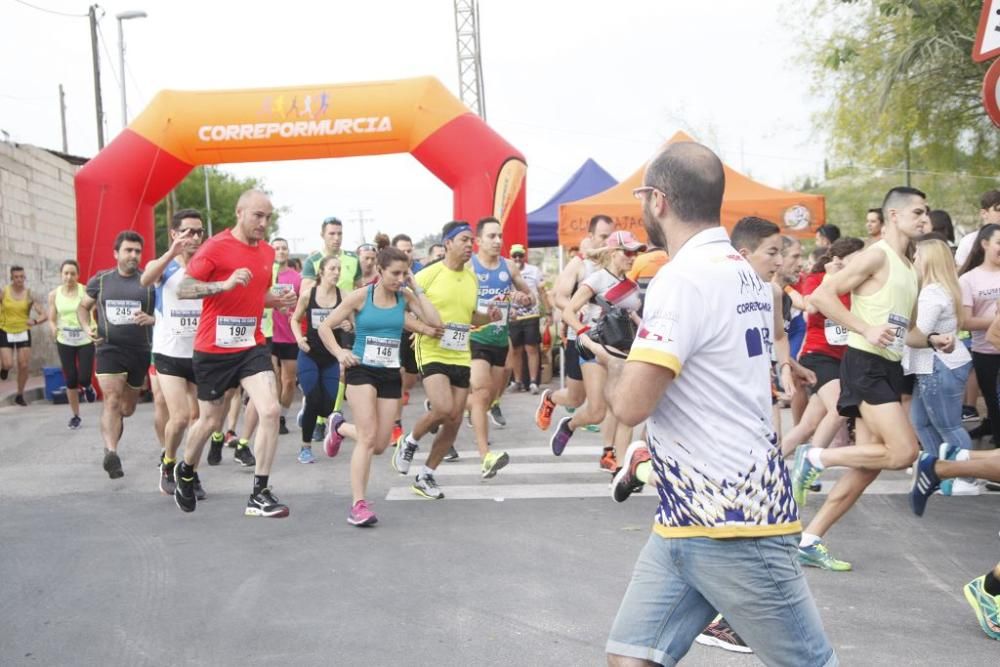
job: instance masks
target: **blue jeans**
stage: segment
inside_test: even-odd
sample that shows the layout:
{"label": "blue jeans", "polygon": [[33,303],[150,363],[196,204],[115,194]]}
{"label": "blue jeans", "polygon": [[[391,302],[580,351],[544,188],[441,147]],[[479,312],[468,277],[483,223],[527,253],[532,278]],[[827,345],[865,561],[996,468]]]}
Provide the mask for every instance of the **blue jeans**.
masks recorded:
{"label": "blue jeans", "polygon": [[923,450],[937,457],[939,445],[945,442],[966,449],[971,449],[971,439],[962,424],[962,403],[967,380],[972,367],[971,362],[953,370],[948,368],[935,354],[932,373],[916,375],[916,381],[911,408],[911,419]]}
{"label": "blue jeans", "polygon": [[720,612],[766,665],[796,667],[835,667],[839,662],[825,634],[819,614],[797,559],[798,535],[739,539],[665,538],[653,533],[641,552],[606,644],[607,653],[643,659],[671,667],[683,658],[695,638]]}

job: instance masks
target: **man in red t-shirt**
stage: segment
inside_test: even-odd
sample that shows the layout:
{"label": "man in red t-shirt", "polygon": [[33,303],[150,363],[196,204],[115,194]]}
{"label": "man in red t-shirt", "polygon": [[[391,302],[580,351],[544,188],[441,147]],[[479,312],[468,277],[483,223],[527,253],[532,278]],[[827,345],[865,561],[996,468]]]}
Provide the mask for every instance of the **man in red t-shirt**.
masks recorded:
{"label": "man in red t-shirt", "polygon": [[284,309],[294,307],[297,297],[292,290],[271,291],[275,251],[264,241],[273,210],[269,197],[258,190],[248,190],[239,197],[236,209],[236,226],[209,239],[187,265],[187,275],[178,288],[179,298],[203,298],[203,308],[194,343],[193,368],[198,388],[199,418],[190,429],[183,459],[177,466],[175,501],[183,511],[190,512],[197,508],[193,485],[195,469],[199,464],[205,443],[212,433],[221,430],[225,410],[224,399],[227,390],[242,386],[257,409],[259,416],[253,489],[245,511],[246,516],[285,517],[290,513],[288,507],[278,502],[268,487],[268,479],[277,444],[280,411],[275,376],[260,325],[265,307]]}

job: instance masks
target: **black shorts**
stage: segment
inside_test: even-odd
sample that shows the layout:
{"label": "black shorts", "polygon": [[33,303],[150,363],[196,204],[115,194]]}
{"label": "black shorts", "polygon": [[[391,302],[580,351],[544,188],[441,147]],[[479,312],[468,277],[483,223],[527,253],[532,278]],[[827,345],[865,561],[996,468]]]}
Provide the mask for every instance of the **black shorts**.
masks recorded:
{"label": "black shorts", "polygon": [[297,358],[299,349],[297,343],[292,343],[274,342],[273,339],[270,345],[271,355],[282,361],[296,360]]}
{"label": "black shorts", "polygon": [[802,356],[799,360],[800,365],[814,372],[817,378],[816,383],[811,387],[812,393],[818,392],[820,388],[831,381],[840,379],[840,370],[841,362],[837,359],[821,353],[812,353]]}
{"label": "black shorts", "polygon": [[195,384],[195,378],[192,359],[188,358],[180,358],[154,353],[154,366],[157,374],[179,377],[184,379],[190,383]]}
{"label": "black shorts", "polygon": [[394,399],[400,399],[402,395],[402,382],[399,370],[394,368],[379,368],[360,365],[347,368],[345,376],[345,384],[350,385],[370,385],[376,388],[377,398]]}
{"label": "black shorts", "polygon": [[401,346],[400,358],[402,367],[405,372],[414,375],[418,374],[419,370],[416,358],[415,343],[410,332],[404,331]]}
{"label": "black shorts", "polygon": [[30,330],[26,332],[27,334],[27,340],[23,342],[9,342],[7,332],[0,330],[0,348],[11,348],[15,350],[23,348],[31,348],[31,334]]}
{"label": "black shorts", "polygon": [[198,399],[205,401],[221,400],[227,390],[238,387],[242,379],[264,372],[274,372],[267,346],[254,346],[236,353],[224,354],[194,352],[193,361],[194,374],[198,388]]}
{"label": "black shorts", "polygon": [[424,378],[437,374],[445,375],[449,379],[451,386],[458,388],[469,388],[470,384],[470,367],[446,364],[438,362],[432,362],[422,366],[420,370]]}
{"label": "black shorts", "polygon": [[568,379],[579,381],[583,380],[580,364],[579,353],[575,340],[573,341],[565,341],[563,348],[563,352],[565,363],[565,372]]}
{"label": "black shorts", "polygon": [[471,357],[473,361],[478,359],[487,361],[491,367],[505,367],[509,347],[505,346],[497,346],[477,343],[474,339],[471,343]]}
{"label": "black shorts", "polygon": [[509,332],[511,345],[516,347],[541,345],[540,318],[536,317],[531,318],[511,321],[509,327]]}
{"label": "black shorts", "polygon": [[872,405],[877,405],[901,402],[901,396],[904,392],[904,376],[901,363],[890,361],[880,356],[848,347],[841,363],[841,392],[837,407],[840,415],[847,417],[861,417],[859,407],[862,402]]}
{"label": "black shorts", "polygon": [[105,343],[96,348],[96,372],[98,376],[105,375],[126,375],[126,383],[131,387],[137,389],[142,388],[150,365],[151,350],[147,347],[128,347]]}

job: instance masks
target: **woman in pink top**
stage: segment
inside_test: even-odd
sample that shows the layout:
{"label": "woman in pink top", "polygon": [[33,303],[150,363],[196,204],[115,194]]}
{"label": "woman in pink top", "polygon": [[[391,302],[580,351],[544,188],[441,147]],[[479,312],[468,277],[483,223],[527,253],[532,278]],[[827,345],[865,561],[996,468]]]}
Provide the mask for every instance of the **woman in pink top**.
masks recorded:
{"label": "woman in pink top", "polygon": [[[962,296],[963,320],[966,329],[972,333],[972,356],[973,366],[987,409],[987,420],[992,431],[987,430],[985,421],[983,431],[996,433],[996,429],[1000,428],[1000,406],[997,394],[997,381],[1000,370],[1000,351],[986,341],[986,331],[997,313],[997,301],[1000,297],[1000,225],[988,224],[980,229],[973,249],[960,272],[959,282]],[[993,444],[997,444],[997,436],[993,435]]]}
{"label": "woman in pink top", "polygon": [[[271,348],[272,359],[279,382],[279,399],[281,410],[279,433],[284,434],[289,432],[286,425],[286,415],[295,392],[297,369],[298,346],[291,330],[290,317],[292,313],[274,310],[272,315],[273,321],[273,330]],[[276,238],[270,243],[275,251],[275,277],[273,289],[284,291],[291,290],[298,296],[301,285],[301,275],[288,265],[289,249],[287,241],[281,238]]]}

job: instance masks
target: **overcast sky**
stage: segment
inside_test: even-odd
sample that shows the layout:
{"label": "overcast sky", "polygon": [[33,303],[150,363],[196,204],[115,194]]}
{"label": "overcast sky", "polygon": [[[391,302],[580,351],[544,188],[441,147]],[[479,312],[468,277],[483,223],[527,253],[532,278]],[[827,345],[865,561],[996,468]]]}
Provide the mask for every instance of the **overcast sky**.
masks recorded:
{"label": "overcast sky", "polygon": [[[605,1],[481,0],[481,36],[488,123],[528,158],[527,197],[529,210],[542,205],[587,157],[592,157],[621,181],[642,164],[679,128],[712,146],[731,165],[777,188],[822,171],[823,137],[812,129],[812,116],[823,102],[810,94],[808,74],[797,61],[802,40],[810,38],[806,2],[767,0],[627,0]],[[146,10],[148,18],[125,21],[127,98],[133,119],[160,89],[198,90],[291,85],[313,85],[433,75],[458,94],[453,0],[389,0],[357,2],[135,0],[102,4],[100,57],[107,142],[122,129],[115,15],[126,10]],[[333,214],[347,221],[346,245],[360,242],[359,209],[369,220],[365,230],[406,231],[418,239],[451,218],[451,191],[408,155],[348,159],[225,165],[232,173],[262,177],[277,206],[289,207],[279,229],[299,252],[318,246],[319,220]],[[59,149],[61,144],[57,87],[61,82],[66,90],[69,152],[92,157],[97,145],[88,19],[46,13],[11,0],[0,0],[0,62],[0,127],[14,141]],[[81,1],[26,0],[49,10],[84,15],[88,6]]]}

